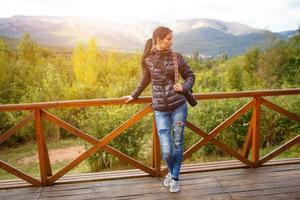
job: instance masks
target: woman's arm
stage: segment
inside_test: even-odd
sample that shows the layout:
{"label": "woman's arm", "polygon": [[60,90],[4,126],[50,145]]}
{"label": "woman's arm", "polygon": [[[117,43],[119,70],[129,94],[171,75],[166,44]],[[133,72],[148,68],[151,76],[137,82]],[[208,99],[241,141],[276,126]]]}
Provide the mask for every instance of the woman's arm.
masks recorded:
{"label": "woman's arm", "polygon": [[149,70],[145,67],[147,66],[142,66],[142,77],[139,84],[134,91],[131,96],[135,99],[135,98],[139,98],[138,97],[148,85],[151,82],[151,78]]}
{"label": "woman's arm", "polygon": [[178,69],[183,79],[185,80],[183,84],[182,83],[183,92],[185,92],[185,93],[192,89],[193,86],[195,82],[195,75],[193,71],[189,65],[186,62],[181,54],[178,54]]}

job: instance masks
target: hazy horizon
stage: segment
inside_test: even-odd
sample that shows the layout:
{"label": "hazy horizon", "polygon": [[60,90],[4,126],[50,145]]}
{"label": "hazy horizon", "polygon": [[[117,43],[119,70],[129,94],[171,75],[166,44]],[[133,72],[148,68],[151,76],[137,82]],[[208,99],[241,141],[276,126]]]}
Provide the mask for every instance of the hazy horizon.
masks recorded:
{"label": "hazy horizon", "polygon": [[213,19],[230,22],[235,22],[245,24],[255,28],[264,29],[277,32],[297,29],[300,24],[300,1],[294,0],[268,0],[264,1],[246,0],[244,1],[230,0],[219,1],[215,0],[207,1],[197,1],[187,0],[183,2],[178,0],[171,0],[161,1],[157,0],[147,1],[141,1],[133,0],[129,1],[113,0],[106,2],[91,0],[79,1],[81,0],[42,0],[44,1],[32,0],[25,1],[19,0],[12,0],[2,4],[0,8],[0,18],[9,18],[16,15],[29,16],[75,17],[96,18],[111,20],[118,19],[136,21],[154,21],[163,23],[165,22],[190,19],[198,18],[205,19]]}

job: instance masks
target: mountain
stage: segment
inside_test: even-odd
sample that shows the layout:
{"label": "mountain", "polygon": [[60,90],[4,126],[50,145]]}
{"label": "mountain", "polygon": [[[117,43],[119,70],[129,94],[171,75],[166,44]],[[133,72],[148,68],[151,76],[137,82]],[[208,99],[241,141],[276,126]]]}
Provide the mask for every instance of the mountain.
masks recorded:
{"label": "mountain", "polygon": [[192,19],[172,21],[163,23],[152,21],[137,21],[126,19],[102,19],[96,18],[74,17],[38,16],[23,16],[17,15],[10,18],[0,18],[0,36],[9,38],[20,39],[24,32],[28,32],[32,39],[43,45],[59,47],[73,47],[79,42],[86,44],[91,37],[95,37],[100,48],[107,49],[115,49],[125,51],[142,51],[146,40],[152,36],[152,32],[156,27],[161,25],[170,27],[174,33],[174,45],[173,49],[183,53],[190,54],[196,51],[203,55],[217,55],[225,53],[231,55],[244,53],[250,47],[254,45],[259,46],[264,45],[271,39],[285,39],[289,34],[283,34],[274,33],[260,29],[253,28],[243,24],[235,22],[228,22],[211,19]]}
{"label": "mountain", "polygon": [[226,53],[230,55],[240,54],[245,52],[249,48],[253,46],[262,46],[266,45],[271,39],[278,38],[282,37],[278,35],[269,31],[253,28],[243,24],[234,22],[226,22],[218,20],[208,19],[192,19],[190,20],[184,20],[176,21],[173,25],[174,29],[178,31],[176,38],[177,40],[174,45],[174,48],[184,52],[190,53],[198,51],[202,54],[215,55]]}
{"label": "mountain", "polygon": [[9,47],[14,48],[18,45],[19,41],[18,39],[10,38],[11,37],[1,36],[0,34],[0,41],[1,39],[4,40]]}
{"label": "mountain", "polygon": [[298,30],[291,30],[287,31],[277,32],[277,34],[286,38],[288,38],[292,37],[297,34],[298,34]]}

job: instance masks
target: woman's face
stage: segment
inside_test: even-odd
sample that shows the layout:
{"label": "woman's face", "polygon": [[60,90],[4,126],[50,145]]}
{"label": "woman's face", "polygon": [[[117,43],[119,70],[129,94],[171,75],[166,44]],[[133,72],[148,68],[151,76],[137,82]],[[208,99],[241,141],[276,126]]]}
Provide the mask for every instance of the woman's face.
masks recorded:
{"label": "woman's face", "polygon": [[157,45],[160,50],[165,50],[170,49],[173,44],[173,36],[172,32],[170,33],[163,39],[161,40],[158,36],[157,41]]}

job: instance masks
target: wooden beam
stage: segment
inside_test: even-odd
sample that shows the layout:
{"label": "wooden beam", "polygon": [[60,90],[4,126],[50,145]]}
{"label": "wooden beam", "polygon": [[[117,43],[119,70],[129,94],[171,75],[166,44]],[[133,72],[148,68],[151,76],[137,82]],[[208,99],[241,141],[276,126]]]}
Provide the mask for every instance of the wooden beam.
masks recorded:
{"label": "wooden beam", "polygon": [[[29,103],[23,104],[12,104],[0,105],[0,112],[20,110],[30,110],[41,109],[75,107],[103,106],[106,105],[124,105],[127,98],[107,98],[105,99],[99,99],[77,100],[56,101],[50,102]],[[195,98],[198,100],[225,99],[236,98],[242,98],[264,96],[270,96],[289,95],[293,95],[300,94],[300,88],[294,88],[292,89],[287,89],[265,90],[259,90],[232,92],[218,92],[202,94],[194,94]],[[141,97],[137,99],[127,103],[128,104],[139,104],[152,103],[151,96]]]}
{"label": "wooden beam", "polygon": [[290,112],[285,109],[284,109],[269,101],[263,98],[261,98],[261,103],[265,106],[269,108],[282,114],[290,119],[291,119],[299,123],[300,123],[300,116],[296,114]]}
{"label": "wooden beam", "polygon": [[[42,117],[43,117],[53,123],[63,128],[78,137],[90,143],[91,144],[95,145],[100,141],[95,138],[80,130],[68,123],[62,120],[50,113],[44,110],[42,110]],[[155,173],[154,169],[150,169],[152,168],[146,166],[142,163],[121,152],[114,148],[113,148],[106,144],[100,149],[118,158],[125,163],[127,163],[140,169],[152,175],[156,174]]]}
{"label": "wooden beam", "polygon": [[33,112],[31,112],[16,124],[4,133],[0,135],[0,144],[1,144],[11,137],[13,135],[16,133],[23,127],[31,120],[32,120],[34,115]]}
{"label": "wooden beam", "polygon": [[[250,167],[253,166],[253,163],[246,158],[241,155],[237,152],[230,148],[226,145],[213,138],[211,141],[211,143],[215,145],[221,149],[222,150],[233,156],[237,159],[245,164]],[[205,138],[209,135],[208,134],[204,132],[204,131],[197,127],[193,124],[187,121],[186,124],[186,126],[192,130],[192,131],[196,133],[200,136],[204,138]]]}
{"label": "wooden beam", "polygon": [[28,182],[29,183],[30,183],[35,186],[40,186],[43,184],[40,181],[32,177],[24,172],[13,167],[7,163],[4,163],[6,162],[0,160],[0,168],[8,172],[9,173],[14,175]]}
{"label": "wooden beam", "polygon": [[49,178],[50,185],[51,184],[52,184],[58,179],[76,166],[82,161],[95,152],[100,148],[101,148],[113,139],[119,135],[125,130],[141,119],[141,118],[147,114],[152,110],[151,105],[149,105],[125,122],[122,125],[115,129],[103,138],[97,142],[97,144],[92,147],[75,159],[68,164],[55,174]]}
{"label": "wooden beam", "polygon": [[34,111],[35,117],[35,122],[36,138],[38,154],[39,158],[40,172],[42,185],[45,186],[47,185],[47,176],[48,172],[47,167],[47,160],[46,162],[47,157],[45,153],[45,140],[42,129],[41,113],[42,112],[38,109]]}
{"label": "wooden beam", "polygon": [[160,147],[160,143],[158,135],[157,130],[155,119],[155,115],[153,112],[152,128],[153,146],[154,160],[154,165],[156,173],[155,175],[158,177],[162,176],[161,175],[161,162]]}
{"label": "wooden beam", "polygon": [[252,140],[253,126],[254,120],[253,113],[249,124],[249,125],[245,141],[243,145],[242,151],[242,155],[246,158],[248,158],[251,146],[252,146]]}
{"label": "wooden beam", "polygon": [[223,122],[210,132],[208,136],[195,144],[184,153],[184,157],[183,158],[184,160],[188,158],[195,152],[200,148],[211,140],[216,136],[223,130],[231,124],[238,118],[246,112],[253,106],[254,102],[252,99],[251,101],[246,104],[241,108],[233,114]]}
{"label": "wooden beam", "polygon": [[266,155],[262,158],[261,159],[259,162],[260,166],[261,165],[270,160],[281,153],[298,143],[300,140],[300,135],[297,135],[297,136],[287,142],[275,149],[271,152]]}
{"label": "wooden beam", "polygon": [[252,142],[252,162],[253,162],[255,167],[258,167],[259,165],[259,159],[260,141],[260,106],[261,98],[259,97],[255,97],[255,103],[253,111],[254,120],[253,123]]}

